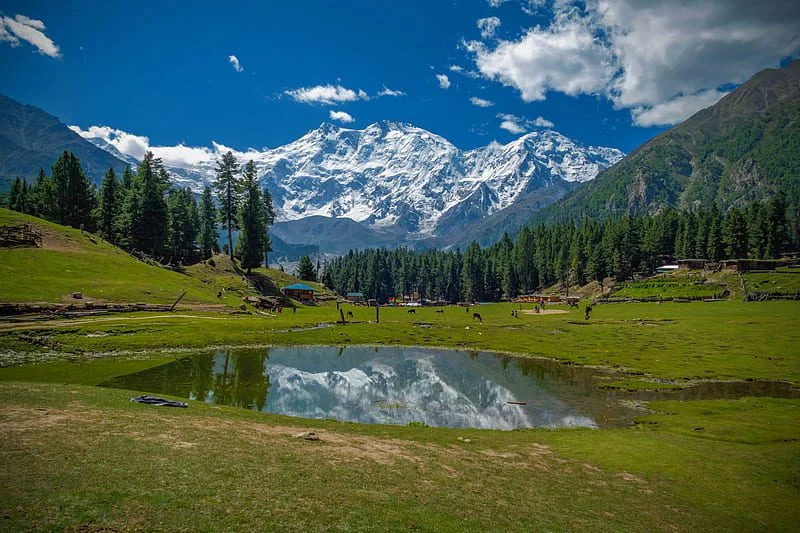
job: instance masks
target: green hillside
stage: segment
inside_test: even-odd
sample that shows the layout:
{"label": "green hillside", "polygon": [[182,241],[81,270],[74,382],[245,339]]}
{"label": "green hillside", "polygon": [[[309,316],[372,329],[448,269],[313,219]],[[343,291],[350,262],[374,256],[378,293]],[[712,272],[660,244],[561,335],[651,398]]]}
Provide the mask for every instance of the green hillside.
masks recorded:
{"label": "green hillside", "polygon": [[602,173],[594,180],[540,213],[534,220],[549,221],[584,217],[605,217],[658,212],[665,207],[690,208],[700,205],[707,207],[716,202],[721,209],[770,197],[780,190],[787,194],[790,203],[800,203],[800,61],[796,61],[782,69],[768,69],[761,72],[713,106],[700,111],[683,123],[649,141],[620,162]]}
{"label": "green hillside", "polygon": [[98,302],[167,304],[173,302],[183,290],[188,291],[181,304],[194,304],[239,306],[243,295],[259,293],[262,287],[267,294],[278,295],[280,286],[297,282],[296,278],[272,269],[255,269],[252,278],[260,281],[258,288],[253,281],[245,281],[226,256],[216,256],[213,265],[203,263],[189,267],[182,273],[145,263],[94,235],[5,209],[0,209],[0,226],[32,224],[43,233],[43,246],[39,248],[0,248],[0,302],[54,302],[69,301],[73,292],[82,292],[84,298]]}

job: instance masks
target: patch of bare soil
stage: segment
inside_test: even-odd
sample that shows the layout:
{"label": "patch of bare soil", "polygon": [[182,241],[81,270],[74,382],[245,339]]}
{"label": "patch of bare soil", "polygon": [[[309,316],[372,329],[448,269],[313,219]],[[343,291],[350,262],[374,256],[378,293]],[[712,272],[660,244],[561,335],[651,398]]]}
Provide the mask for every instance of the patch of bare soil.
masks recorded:
{"label": "patch of bare soil", "polygon": [[569,312],[567,310],[559,309],[541,309],[538,313],[534,310],[522,310],[521,313],[528,315],[546,315],[561,314],[565,314]]}

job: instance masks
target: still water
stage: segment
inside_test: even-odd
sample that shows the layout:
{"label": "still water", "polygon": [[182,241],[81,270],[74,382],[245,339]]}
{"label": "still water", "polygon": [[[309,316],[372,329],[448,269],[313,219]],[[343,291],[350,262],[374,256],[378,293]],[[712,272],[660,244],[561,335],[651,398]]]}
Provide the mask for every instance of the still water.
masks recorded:
{"label": "still water", "polygon": [[[602,371],[541,360],[522,359],[498,354],[403,347],[278,347],[254,350],[230,350],[195,354],[167,364],[113,379],[102,386],[162,394],[292,416],[381,424],[405,424],[418,422],[437,427],[459,427],[509,429],[537,427],[612,427],[630,424],[634,416],[641,413],[620,400],[639,399],[721,397],[743,394],[758,394],[759,383],[717,384],[708,396],[696,387],[675,393],[627,393],[601,390],[595,387]],[[762,393],[778,395],[772,389],[782,384],[760,384],[769,388]]]}

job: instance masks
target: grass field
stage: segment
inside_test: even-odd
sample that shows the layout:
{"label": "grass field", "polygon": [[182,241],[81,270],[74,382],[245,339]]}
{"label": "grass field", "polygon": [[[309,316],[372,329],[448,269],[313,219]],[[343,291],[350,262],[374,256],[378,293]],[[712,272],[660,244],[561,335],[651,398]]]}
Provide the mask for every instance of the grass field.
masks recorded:
{"label": "grass field", "polygon": [[727,286],[724,282],[729,280],[716,274],[712,280],[702,276],[677,273],[678,274],[661,275],[635,282],[630,282],[618,285],[612,293],[612,297],[627,298],[679,298],[692,299],[715,298],[723,297]]}
{"label": "grass field", "polygon": [[[174,530],[197,531],[266,530],[440,530],[444,531],[621,530],[795,530],[800,522],[800,400],[769,398],[650,403],[630,429],[527,430],[506,432],[370,425],[289,418],[192,401],[188,410],[175,410],[129,403],[134,392],[92,387],[112,378],[170,362],[189,350],[218,346],[301,345],[417,345],[500,351],[618,369],[618,377],[597,385],[623,389],[672,388],[707,379],[772,379],[800,383],[800,302],[744,302],[734,299],[722,302],[596,305],[587,321],[581,307],[559,315],[512,314],[519,304],[494,304],[465,308],[418,308],[413,316],[401,308],[381,308],[378,324],[375,309],[345,305],[355,315],[348,324],[335,324],[340,317],[334,303],[298,307],[275,316],[226,314],[189,308],[170,313],[129,313],[107,316],[0,324],[0,530]],[[182,274],[140,263],[96,238],[44,223],[53,240],[49,248],[0,250],[0,301],[57,300],[78,289],[89,297],[160,303],[188,287],[192,303],[218,304],[217,292],[224,289],[223,303],[236,307],[252,289],[225,258],[192,267]],[[648,287],[633,284],[629,290],[686,292],[686,279]],[[281,272],[256,270],[276,288],[295,280]],[[315,430],[322,438],[315,442],[294,438],[297,431]],[[0,209],[0,226],[12,219]]]}

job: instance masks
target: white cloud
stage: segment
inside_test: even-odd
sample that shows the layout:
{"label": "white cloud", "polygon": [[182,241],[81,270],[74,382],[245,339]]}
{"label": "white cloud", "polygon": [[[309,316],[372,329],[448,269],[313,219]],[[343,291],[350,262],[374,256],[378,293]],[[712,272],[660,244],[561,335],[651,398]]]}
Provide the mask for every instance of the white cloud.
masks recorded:
{"label": "white cloud", "polygon": [[383,96],[394,96],[392,97],[401,96],[405,96],[406,94],[405,92],[398,90],[394,90],[390,89],[385,86],[384,86],[382,90],[376,94],[380,97]]}
{"label": "white cloud", "polygon": [[236,72],[243,72],[244,70],[243,66],[240,63],[236,55],[231,55],[227,58],[231,64]]}
{"label": "white cloud", "polygon": [[338,85],[334,86],[329,84],[310,87],[303,87],[287,91],[283,92],[297,102],[312,104],[336,105],[338,103],[369,99],[367,93],[362,90],[355,91]]}
{"label": "white cloud", "polygon": [[467,50],[473,52],[478,69],[486,77],[518,89],[526,102],[546,99],[546,91],[553,90],[572,95],[597,93],[604,90],[614,72],[611,53],[594,36],[588,22],[570,12],[560,15],[549,28],[536,27],[529,29],[523,37],[516,41],[500,41],[495,49],[491,50],[482,43],[474,41],[466,44]]}
{"label": "white cloud", "polygon": [[494,103],[488,100],[477,97],[472,97],[471,96],[470,101],[473,105],[480,107],[490,107],[494,105]]}
{"label": "white cloud", "polygon": [[39,53],[55,58],[61,58],[60,49],[51,39],[44,34],[45,25],[42,21],[30,18],[24,15],[17,14],[14,19],[7,16],[0,17],[0,41],[8,42],[13,47],[19,46],[21,41],[25,41],[37,48]]}
{"label": "white cloud", "polygon": [[633,108],[631,112],[634,124],[642,127],[672,125],[683,121],[699,110],[714,104],[728,93],[716,90],[707,90],[691,95],[681,95],[661,104],[648,107],[642,106]]}
{"label": "white cloud", "polygon": [[777,66],[782,58],[800,55],[800,11],[792,0],[778,0],[755,4],[747,0],[709,0],[702,2],[664,2],[653,0],[589,0],[581,4],[565,0],[553,4],[554,13],[549,24],[530,28],[517,40],[502,40],[492,45],[477,41],[465,43],[483,77],[495,80],[519,90],[524,101],[544,100],[550,90],[571,95],[592,94],[605,96],[618,108],[631,109],[635,124],[672,124],[722,96],[721,88],[729,84],[739,84],[766,66]]}
{"label": "white cloud", "polygon": [[99,138],[104,140],[113,146],[122,153],[133,157],[140,160],[150,148],[150,142],[148,137],[131,134],[124,131],[105,126],[90,126],[87,130],[83,130],[78,126],[73,125],[68,127],[83,138]]}
{"label": "white cloud", "polygon": [[343,123],[351,123],[355,120],[349,113],[342,111],[338,111],[330,110],[329,115],[330,119],[339,121]]}
{"label": "white cloud", "polygon": [[451,83],[447,75],[443,74],[437,74],[436,77],[438,81],[440,88],[444,89],[448,89],[451,85]]}
{"label": "white cloud", "polygon": [[487,3],[492,7],[498,7],[504,3],[505,3],[511,0],[487,0]]}
{"label": "white cloud", "polygon": [[539,116],[533,121],[533,125],[537,127],[546,128],[552,128],[554,127],[554,123],[548,120],[543,117]]}
{"label": "white cloud", "polygon": [[[157,157],[161,158],[165,165],[182,167],[214,162],[230,148],[212,142],[213,148],[205,147],[191,147],[181,143],[174,146],[152,146],[148,137],[133,134],[106,126],[90,126],[86,131],[77,126],[72,125],[68,127],[84,138],[100,138],[113,146],[120,152],[141,161],[146,151],[151,151]],[[247,153],[233,151],[238,159],[242,160]]]}
{"label": "white cloud", "polygon": [[523,117],[519,117],[512,114],[500,113],[496,117],[502,120],[499,127],[514,134],[520,134],[528,132],[531,129],[536,127],[543,128],[553,128],[554,124],[550,121],[540,116],[534,120],[530,120]]}
{"label": "white cloud", "polygon": [[501,24],[501,20],[497,17],[492,17],[482,18],[477,20],[477,26],[479,30],[481,35],[484,39],[488,39],[494,37],[497,29]]}
{"label": "white cloud", "polygon": [[525,132],[526,130],[513,120],[503,119],[499,127],[514,134],[520,134]]}
{"label": "white cloud", "polygon": [[459,73],[463,71],[464,70],[463,67],[453,64],[455,65],[451,65],[448,67],[450,71]]}

